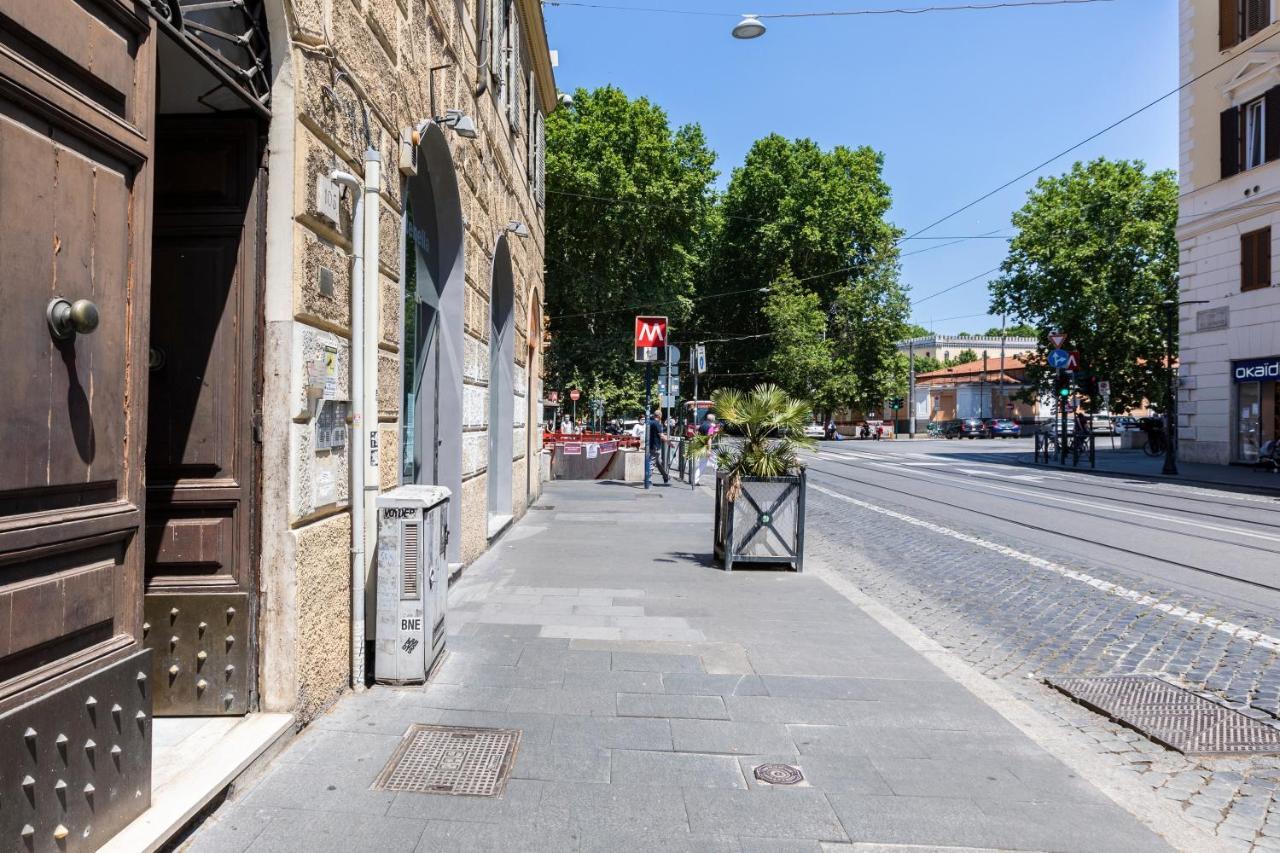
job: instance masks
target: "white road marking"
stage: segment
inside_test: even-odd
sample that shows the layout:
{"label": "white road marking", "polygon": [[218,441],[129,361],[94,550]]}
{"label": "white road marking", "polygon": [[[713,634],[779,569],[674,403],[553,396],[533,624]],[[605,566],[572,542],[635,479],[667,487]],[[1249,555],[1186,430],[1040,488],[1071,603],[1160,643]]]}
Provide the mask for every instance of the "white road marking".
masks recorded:
{"label": "white road marking", "polygon": [[1134,602],[1190,623],[1209,627],[1233,637],[1273,651],[1280,651],[1280,639],[1209,615],[1164,603],[1153,597],[1102,579],[976,536],[967,534],[902,513],[859,500],[811,482],[809,488],[834,498],[891,518],[1018,560],[1027,564],[1086,584],[1099,590]]}
{"label": "white road marking", "polygon": [[958,473],[962,473],[975,476],[996,477],[1011,480],[1029,482],[1041,482],[1046,478],[1042,476],[1023,474],[1007,474],[996,471],[958,468],[954,470]]}
{"label": "white road marking", "polygon": [[[1081,500],[1062,496],[1046,489],[1031,491],[984,481],[983,486],[991,490],[1092,509],[1103,509],[1116,514],[1134,516],[1178,526],[1194,527],[1215,532],[1249,537],[1269,542],[1280,543],[1280,535],[1257,532],[1246,529],[1206,523],[1178,517],[1128,508],[1109,502],[1102,495],[1089,500]],[[938,482],[956,482],[951,477]],[[932,475],[931,471],[922,471],[921,474]]]}

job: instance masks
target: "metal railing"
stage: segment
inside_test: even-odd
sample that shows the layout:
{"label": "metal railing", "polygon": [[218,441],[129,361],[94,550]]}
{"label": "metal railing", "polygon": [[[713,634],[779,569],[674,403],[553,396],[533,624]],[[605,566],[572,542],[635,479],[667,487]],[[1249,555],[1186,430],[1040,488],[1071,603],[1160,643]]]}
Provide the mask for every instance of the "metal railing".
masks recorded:
{"label": "metal railing", "polygon": [[1092,433],[1068,433],[1064,442],[1058,431],[1039,431],[1035,433],[1034,461],[1038,463],[1051,464],[1056,460],[1065,468],[1069,458],[1073,467],[1079,467],[1082,456],[1086,458],[1090,468],[1096,467],[1096,436]]}

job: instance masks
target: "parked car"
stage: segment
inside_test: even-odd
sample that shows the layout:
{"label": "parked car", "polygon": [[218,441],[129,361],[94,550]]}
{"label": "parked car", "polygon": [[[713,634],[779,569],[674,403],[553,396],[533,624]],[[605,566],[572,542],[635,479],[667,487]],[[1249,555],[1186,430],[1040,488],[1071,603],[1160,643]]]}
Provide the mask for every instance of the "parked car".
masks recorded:
{"label": "parked car", "polygon": [[1131,416],[1120,416],[1112,419],[1112,432],[1117,435],[1132,431],[1139,431],[1139,426],[1138,419]]}
{"label": "parked car", "polygon": [[825,435],[825,430],[822,424],[814,423],[809,423],[804,429],[804,433],[807,437],[816,438],[823,438]]}
{"label": "parked car", "polygon": [[1020,424],[1010,419],[1001,418],[997,419],[991,419],[988,423],[988,435],[993,438],[997,437],[1006,438],[1013,437],[1015,438],[1020,437],[1021,431]]}
{"label": "parked car", "polygon": [[981,418],[968,418],[949,421],[944,426],[942,435],[946,438],[968,438],[973,439],[990,437],[986,428],[986,424]]}
{"label": "parked car", "polygon": [[1096,414],[1091,416],[1091,430],[1094,435],[1108,435],[1113,433],[1113,418],[1109,415]]}

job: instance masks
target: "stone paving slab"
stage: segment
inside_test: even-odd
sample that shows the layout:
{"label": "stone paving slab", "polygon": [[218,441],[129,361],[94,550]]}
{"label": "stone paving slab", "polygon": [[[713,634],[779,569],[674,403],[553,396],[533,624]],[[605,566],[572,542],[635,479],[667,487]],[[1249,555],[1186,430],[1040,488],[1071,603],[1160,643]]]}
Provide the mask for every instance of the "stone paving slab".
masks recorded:
{"label": "stone paving slab", "polygon": [[[194,851],[330,850],[483,851],[770,851],[873,850],[885,844],[1078,851],[1168,849],[1161,839],[815,575],[756,570],[722,573],[705,558],[711,531],[699,524],[662,525],[664,511],[704,517],[711,501],[705,491],[660,488],[643,501],[631,487],[590,483],[552,483],[544,499],[561,513],[597,513],[603,492],[626,524],[575,528],[568,538],[553,514],[537,513],[537,526],[518,523],[492,551],[467,570],[451,593],[449,652],[432,685],[374,689],[346,696],[314,724],[253,784],[224,805],[191,839]],[[502,796],[490,798],[376,791],[371,785],[411,723],[520,729],[521,743]],[[757,765],[774,761],[799,765],[806,779],[796,787],[766,786],[751,775]]]}

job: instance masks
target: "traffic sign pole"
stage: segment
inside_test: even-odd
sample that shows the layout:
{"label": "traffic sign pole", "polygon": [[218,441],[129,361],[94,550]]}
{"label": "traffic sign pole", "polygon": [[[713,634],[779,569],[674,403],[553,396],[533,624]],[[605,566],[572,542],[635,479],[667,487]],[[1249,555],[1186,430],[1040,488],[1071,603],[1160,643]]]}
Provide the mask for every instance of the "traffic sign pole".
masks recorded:
{"label": "traffic sign pole", "polygon": [[652,379],[652,372],[651,363],[645,362],[645,403],[643,415],[642,450],[644,457],[644,489],[649,490],[651,486],[651,457],[649,451],[649,417],[651,397],[650,390]]}

